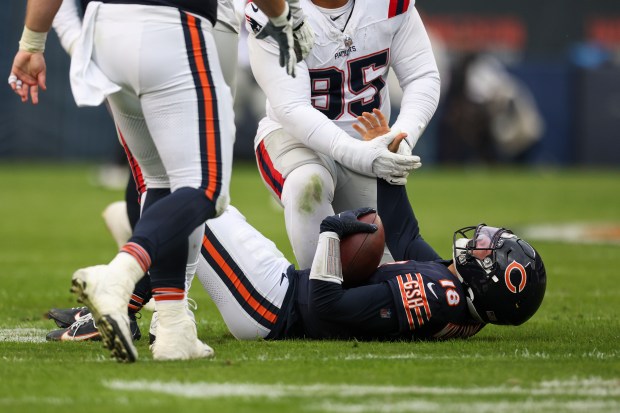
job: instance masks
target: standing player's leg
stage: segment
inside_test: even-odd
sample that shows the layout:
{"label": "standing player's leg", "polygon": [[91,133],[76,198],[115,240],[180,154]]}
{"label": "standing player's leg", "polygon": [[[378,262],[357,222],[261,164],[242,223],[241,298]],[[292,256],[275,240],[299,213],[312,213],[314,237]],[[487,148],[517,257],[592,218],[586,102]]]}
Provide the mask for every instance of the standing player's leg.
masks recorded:
{"label": "standing player's leg", "polygon": [[[124,330],[119,296],[126,304],[136,281],[155,263],[166,262],[170,256],[176,264],[183,253],[187,259],[188,236],[203,222],[224,208],[227,202],[232,148],[232,128],[227,128],[228,119],[232,122],[232,104],[214,55],[214,48],[206,20],[168,8],[156,7],[148,8],[120,5],[103,5],[99,8],[98,25],[109,25],[108,36],[97,37],[94,55],[100,67],[118,84],[127,84],[123,91],[109,97],[117,123],[124,134],[129,147],[138,160],[146,177],[149,188],[170,186],[172,193],[145,210],[131,238],[122,251],[108,266],[96,267],[77,272],[74,276],[74,285],[83,298],[87,300],[106,330],[104,340],[115,356],[121,360],[134,361],[136,354]],[[160,299],[160,329],[157,346],[161,351],[154,350],[155,358],[180,358],[203,357],[212,354],[211,349],[197,340],[195,324],[185,321],[183,304],[185,259],[178,274],[153,278],[153,287]],[[141,44],[158,44],[157,53],[123,37],[120,54],[115,26],[122,26],[137,36],[127,36],[132,40],[139,39]],[[128,62],[140,67],[158,67],[157,72],[144,74],[125,70]],[[141,96],[136,106],[127,96]]]}
{"label": "standing player's leg", "polygon": [[238,54],[238,48],[239,34],[218,21],[213,30],[213,36],[217,47],[220,63],[226,84],[228,85],[231,90],[231,94],[234,100],[236,89],[237,68]]}
{"label": "standing player's leg", "polygon": [[[182,13],[184,36],[186,43],[186,60],[176,71],[179,80],[171,94],[163,85],[156,84],[152,93],[143,93],[141,101],[147,123],[170,182],[170,194],[145,211],[134,232],[132,239],[146,241],[151,237],[163,237],[162,233],[173,234],[181,229],[180,223],[185,223],[190,231],[184,238],[177,238],[175,242],[161,243],[160,248],[168,259],[153,266],[150,275],[159,323],[153,354],[157,359],[184,358],[184,352],[192,356],[201,345],[183,349],[179,342],[179,336],[185,334],[197,343],[195,323],[187,315],[185,298],[186,278],[186,264],[197,261],[188,255],[190,245],[200,246],[203,222],[222,212],[228,203],[228,186],[230,181],[234,127],[230,90],[225,83],[220,69],[214,41],[209,31],[202,25],[206,23],[190,15]],[[176,215],[180,218],[172,221],[168,218],[169,228],[160,218],[156,220],[158,227],[143,224],[149,216],[170,217]],[[171,122],[171,118],[158,114],[174,112],[176,122]],[[187,214],[196,216],[197,220],[189,220]],[[164,77],[161,81],[167,84],[170,80]],[[187,236],[192,233],[193,238],[188,240]],[[197,253],[199,249],[190,249]]]}

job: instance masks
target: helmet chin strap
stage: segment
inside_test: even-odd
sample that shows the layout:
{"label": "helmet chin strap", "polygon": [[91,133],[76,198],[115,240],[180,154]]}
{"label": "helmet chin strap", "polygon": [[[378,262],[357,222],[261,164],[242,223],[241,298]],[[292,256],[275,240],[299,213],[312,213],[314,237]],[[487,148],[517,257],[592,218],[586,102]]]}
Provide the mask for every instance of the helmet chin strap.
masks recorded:
{"label": "helmet chin strap", "polygon": [[479,322],[482,323],[486,323],[484,324],[488,323],[482,319],[476,309],[473,303],[473,298],[469,298],[474,296],[473,295],[473,291],[468,286],[467,288],[469,296],[466,299],[467,305],[471,315],[475,319]]}
{"label": "helmet chin strap", "polygon": [[456,265],[457,259],[456,252],[457,254],[457,249],[461,251],[466,249],[469,240],[465,238],[460,238],[455,241],[453,249],[453,255],[455,274],[460,281],[467,292],[468,296],[466,298],[467,306],[470,313],[475,320],[481,323],[487,324],[480,316],[475,307],[473,303],[474,297],[473,291],[470,287],[465,284],[463,279],[458,270],[458,266]]}
{"label": "helmet chin strap", "polygon": [[461,275],[459,274],[458,269],[456,264],[458,258],[456,254],[457,254],[457,250],[462,251],[466,250],[467,244],[469,240],[465,238],[460,238],[455,241],[453,248],[453,262],[455,273],[455,274],[461,283],[463,283],[463,279]]}

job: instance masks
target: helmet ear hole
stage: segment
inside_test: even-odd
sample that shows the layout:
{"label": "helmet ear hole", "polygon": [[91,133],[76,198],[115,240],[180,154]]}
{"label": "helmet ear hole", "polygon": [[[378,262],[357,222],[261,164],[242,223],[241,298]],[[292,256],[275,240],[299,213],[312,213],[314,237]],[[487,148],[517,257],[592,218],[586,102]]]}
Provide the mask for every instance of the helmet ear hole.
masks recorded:
{"label": "helmet ear hole", "polygon": [[524,253],[530,258],[535,260],[536,254],[536,253],[534,249],[528,243],[521,239],[519,239],[518,242],[521,247],[522,248]]}

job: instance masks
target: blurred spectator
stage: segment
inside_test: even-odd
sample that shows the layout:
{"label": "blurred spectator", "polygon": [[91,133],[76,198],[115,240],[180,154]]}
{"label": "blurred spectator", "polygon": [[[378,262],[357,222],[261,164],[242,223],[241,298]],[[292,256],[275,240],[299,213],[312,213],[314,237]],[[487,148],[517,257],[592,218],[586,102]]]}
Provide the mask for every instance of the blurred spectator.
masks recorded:
{"label": "blurred spectator", "polygon": [[444,99],[444,106],[439,119],[437,158],[440,162],[449,163],[481,162],[488,163],[521,161],[527,152],[542,136],[544,125],[532,95],[525,85],[507,71],[500,61],[490,55],[478,53],[472,53],[464,56],[453,65],[450,84]]}

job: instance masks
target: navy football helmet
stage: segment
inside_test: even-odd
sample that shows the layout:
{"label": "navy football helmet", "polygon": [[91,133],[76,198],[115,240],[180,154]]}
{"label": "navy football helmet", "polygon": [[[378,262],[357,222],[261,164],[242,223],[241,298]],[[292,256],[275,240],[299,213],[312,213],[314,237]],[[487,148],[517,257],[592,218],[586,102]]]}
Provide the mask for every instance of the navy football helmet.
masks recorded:
{"label": "navy football helmet", "polygon": [[520,325],[529,319],[540,307],[546,290],[546,271],[541,257],[533,247],[507,229],[481,225],[463,228],[454,232],[453,245],[453,256],[456,270],[468,293],[467,301],[471,314],[480,321],[486,323],[510,325]]}

